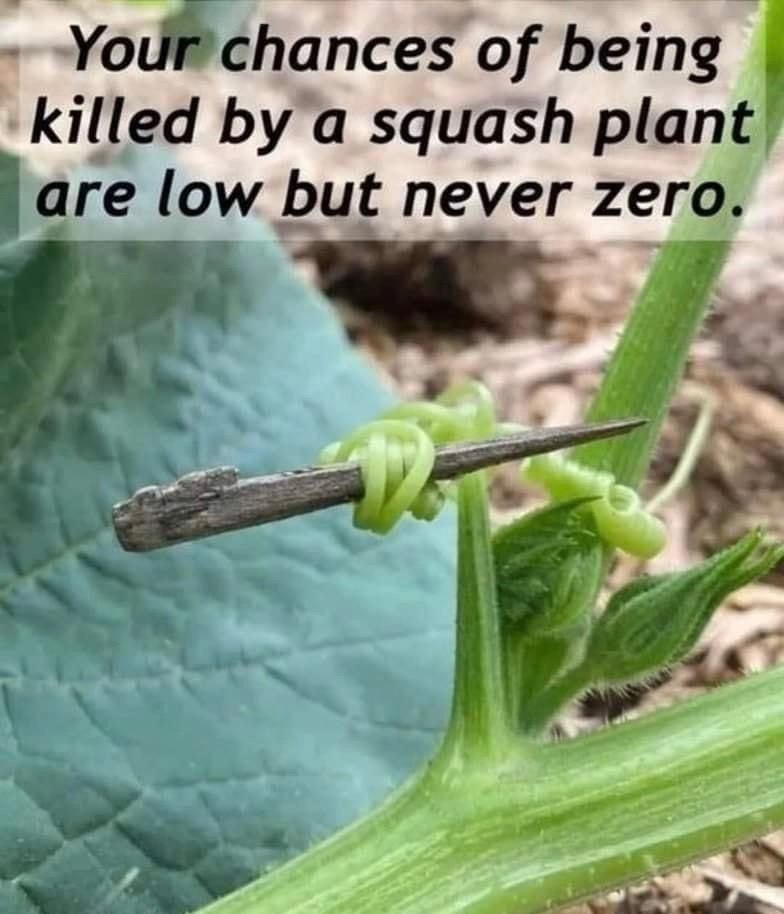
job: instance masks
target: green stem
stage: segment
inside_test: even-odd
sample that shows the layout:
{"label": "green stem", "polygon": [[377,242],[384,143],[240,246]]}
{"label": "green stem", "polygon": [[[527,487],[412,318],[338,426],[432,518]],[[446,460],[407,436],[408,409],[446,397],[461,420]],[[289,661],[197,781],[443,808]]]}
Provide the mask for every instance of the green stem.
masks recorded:
{"label": "green stem", "polygon": [[564,667],[568,665],[575,650],[576,636],[571,633],[560,636],[553,636],[528,642],[523,634],[507,631],[507,662],[511,672],[509,679],[517,684],[519,698],[515,708],[515,719],[520,730],[527,730],[525,722],[533,697],[545,692]]}
{"label": "green stem", "polygon": [[580,447],[575,454],[584,464],[613,472],[619,482],[636,487],[644,477],[672,396],[682,376],[690,345],[710,304],[710,293],[726,259],[733,238],[741,223],[732,213],[733,205],[747,205],[784,120],[784,0],[768,0],[762,7],[731,103],[747,98],[754,110],[766,114],[753,120],[750,145],[723,143],[711,149],[696,179],[720,181],[731,197],[720,215],[708,223],[685,208],[673,224],[668,242],[661,248],[628,321],[588,416],[595,421],[638,414],[650,419],[648,427],[624,437]]}
{"label": "green stem", "polygon": [[486,759],[505,755],[513,734],[502,664],[501,631],[497,601],[488,502],[486,473],[480,472],[464,477],[458,485],[458,574],[457,641],[452,713],[445,743],[447,750],[463,759],[470,756]]}
{"label": "green stem", "polygon": [[567,672],[539,694],[524,707],[521,715],[524,732],[532,736],[540,735],[562,707],[590,687],[591,683],[590,668],[585,664],[579,664]]}
{"label": "green stem", "polygon": [[458,780],[428,769],[370,817],[261,880],[210,906],[204,914],[524,914],[561,905],[649,874],[677,867],[739,842],[776,829],[784,820],[784,668],[751,678],[645,718],[564,743],[530,745],[523,756],[497,764],[467,766]]}

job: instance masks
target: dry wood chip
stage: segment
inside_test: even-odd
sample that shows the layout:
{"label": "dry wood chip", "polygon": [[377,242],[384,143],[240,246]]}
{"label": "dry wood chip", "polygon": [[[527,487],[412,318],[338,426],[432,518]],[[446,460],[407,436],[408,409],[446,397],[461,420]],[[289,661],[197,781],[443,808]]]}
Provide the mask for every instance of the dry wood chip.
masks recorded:
{"label": "dry wood chip", "polygon": [[[784,888],[778,888],[748,877],[734,875],[725,869],[707,864],[701,864],[696,867],[705,877],[720,884],[736,896],[744,895],[771,908],[775,911],[784,911]],[[732,906],[735,899],[728,899],[727,909],[732,911]]]}

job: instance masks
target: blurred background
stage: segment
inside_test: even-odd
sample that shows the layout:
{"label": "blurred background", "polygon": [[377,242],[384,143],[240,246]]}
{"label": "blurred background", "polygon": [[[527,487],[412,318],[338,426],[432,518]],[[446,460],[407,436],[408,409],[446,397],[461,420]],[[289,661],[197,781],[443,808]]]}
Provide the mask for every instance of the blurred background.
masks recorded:
{"label": "blurred background", "polygon": [[[324,236],[315,225],[310,237],[283,238],[298,267],[333,303],[355,345],[403,398],[428,397],[465,374],[482,379],[495,394],[502,417],[527,424],[563,424],[580,419],[654,250],[650,243],[596,243],[576,226],[571,238],[543,241],[523,234],[489,241],[426,237],[415,229],[396,240],[360,239],[349,224]],[[764,242],[738,244],[724,273],[709,320],[692,354],[688,374],[665,429],[648,484],[651,493],[667,481],[705,401],[716,404],[712,428],[687,489],[665,509],[671,539],[665,553],[648,565],[651,572],[681,568],[718,549],[759,523],[784,538],[784,248],[778,228],[784,212],[784,159],[778,155],[762,192],[773,221]],[[784,568],[740,592],[718,613],[693,660],[646,688],[618,696],[593,696],[560,724],[567,735],[593,728],[607,720],[640,714],[784,660]],[[623,912],[784,912],[784,834],[779,833],[684,871],[595,901],[579,910]],[[126,26],[145,30],[161,16],[154,3],[141,8],[106,2],[0,2],[0,147],[29,155],[19,121],[19,47],[44,84],[57,78],[59,15],[105,21],[108,15]],[[547,22],[557,4],[452,0],[426,5],[408,25],[423,33],[519,32],[520,9],[528,18]],[[339,2],[275,3],[263,16],[282,31],[348,33],[375,25],[388,14],[379,0],[343,0]],[[257,73],[246,88],[271,105],[341,105],[340,92],[350,92],[352,108],[380,106],[378,84],[368,80],[364,91],[354,80],[332,98],[303,97],[295,85]],[[741,49],[749,6],[735,1],[682,4],[672,0],[668,21],[672,31],[733,22]],[[498,522],[537,502],[537,493],[523,489],[512,469],[498,473],[493,490],[493,512]],[[434,107],[503,103],[482,98],[482,87],[459,71],[439,76]],[[159,91],[198,93],[217,104],[226,94],[225,76],[208,68],[185,74],[179,84]],[[630,5],[610,2],[596,5],[595,32],[638,27],[641,12]],[[35,157],[38,169],[51,174],[89,155],[106,157],[112,150],[72,148]],[[333,154],[362,174],[361,145],[328,151],[307,165],[314,174],[330,175],[340,166],[328,158]],[[227,169],[218,147],[191,149],[182,158],[198,171]],[[613,572],[614,587],[638,573],[639,567],[626,559]],[[120,85],[105,74],[95,74],[109,94]],[[551,88],[527,82],[525,92],[536,98]],[[261,7],[250,3],[243,19],[260,21]],[[538,150],[537,173],[546,174],[548,153]],[[580,172],[597,164],[589,158],[573,163]],[[552,162],[553,178],[563,177],[562,163]],[[718,104],[725,90],[716,86]]]}

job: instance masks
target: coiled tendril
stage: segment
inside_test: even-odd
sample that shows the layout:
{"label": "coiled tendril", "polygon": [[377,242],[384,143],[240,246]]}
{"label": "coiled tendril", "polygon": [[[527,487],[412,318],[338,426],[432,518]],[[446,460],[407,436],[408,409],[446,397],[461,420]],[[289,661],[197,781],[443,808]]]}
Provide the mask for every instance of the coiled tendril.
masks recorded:
{"label": "coiled tendril", "polygon": [[[491,394],[483,385],[473,380],[452,385],[433,402],[418,401],[397,406],[387,411],[377,420],[361,427],[342,441],[329,445],[320,454],[320,463],[355,461],[360,465],[365,493],[354,509],[354,524],[360,528],[386,534],[408,512],[418,519],[433,520],[438,514],[455,485],[431,480],[436,446],[468,440],[478,440],[522,430],[519,425],[497,423]],[[532,458],[523,464],[524,477],[543,486],[555,501],[591,498],[585,509],[591,513],[599,536],[607,543],[633,555],[648,558],[658,553],[665,542],[665,525],[643,507],[637,494],[630,488],[616,484],[612,474],[592,470],[559,455],[548,454]]]}
{"label": "coiled tendril", "polygon": [[531,458],[522,465],[523,477],[544,487],[556,502],[579,498],[592,498],[585,508],[592,513],[598,533],[604,541],[629,554],[643,558],[651,558],[660,552],[666,542],[666,530],[664,524],[643,506],[639,497],[632,488],[615,483],[614,475],[585,467],[558,454],[548,454]]}
{"label": "coiled tendril", "polygon": [[380,419],[361,427],[344,440],[330,445],[319,455],[321,464],[355,460],[360,465],[365,493],[354,509],[354,526],[383,534],[391,530],[407,511],[418,519],[433,520],[439,513],[453,485],[430,480],[435,458],[435,446],[466,440],[476,440],[492,436],[496,428],[494,409],[491,394],[481,383],[469,381],[453,385],[434,402],[419,401],[400,405],[384,413]]}

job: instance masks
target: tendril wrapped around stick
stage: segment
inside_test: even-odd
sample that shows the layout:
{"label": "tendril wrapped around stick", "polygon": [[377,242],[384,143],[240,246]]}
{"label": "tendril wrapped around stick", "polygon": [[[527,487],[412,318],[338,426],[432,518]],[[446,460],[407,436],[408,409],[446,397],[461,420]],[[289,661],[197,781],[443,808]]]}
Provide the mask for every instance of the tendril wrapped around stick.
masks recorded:
{"label": "tendril wrapped around stick", "polygon": [[359,529],[369,529],[382,534],[390,531],[408,510],[417,518],[431,520],[437,516],[445,498],[438,484],[429,479],[435,459],[435,447],[433,441],[418,425],[400,420],[386,419],[372,422],[362,427],[341,442],[329,446],[321,453],[321,463],[355,460],[360,464],[365,491],[364,497],[355,505],[354,522]]}
{"label": "tendril wrapped around stick", "polygon": [[[348,437],[325,448],[320,457],[322,463],[356,461],[360,465],[365,491],[364,497],[354,506],[354,522],[357,527],[383,534],[389,532],[407,511],[417,519],[433,520],[439,513],[454,484],[436,482],[431,479],[437,445],[482,439],[521,430],[520,426],[497,423],[492,398],[488,390],[479,382],[467,381],[452,386],[433,402],[419,401],[400,405],[384,413],[381,418],[358,429]],[[545,455],[528,460],[523,466],[525,478],[542,485],[555,501],[588,498],[584,511],[591,517],[601,540],[633,555],[649,559],[664,546],[665,532],[663,524],[643,507],[637,494],[628,487],[617,485],[612,474],[596,472],[558,455]]]}
{"label": "tendril wrapped around stick", "polygon": [[408,510],[417,519],[432,520],[439,514],[452,485],[430,480],[435,458],[435,446],[467,440],[479,440],[492,436],[496,428],[492,397],[484,386],[476,382],[464,382],[451,387],[434,402],[419,401],[400,405],[386,412],[380,419],[361,427],[344,440],[330,445],[321,452],[320,463],[328,463],[352,460],[360,463],[365,493],[354,509],[354,526],[382,534],[389,532]]}

